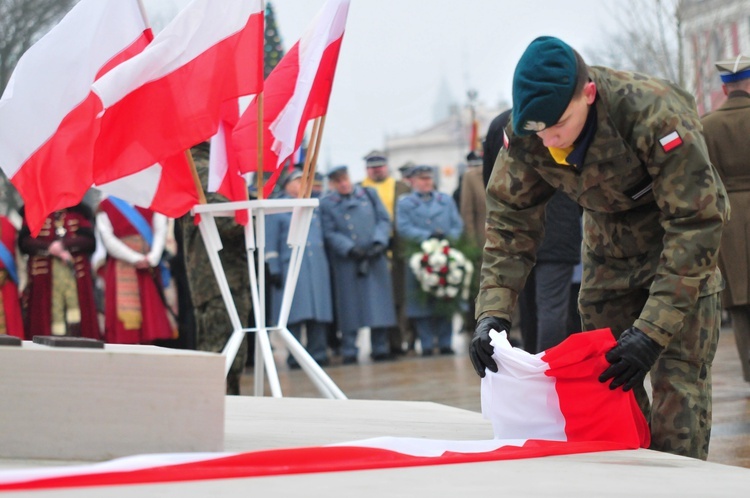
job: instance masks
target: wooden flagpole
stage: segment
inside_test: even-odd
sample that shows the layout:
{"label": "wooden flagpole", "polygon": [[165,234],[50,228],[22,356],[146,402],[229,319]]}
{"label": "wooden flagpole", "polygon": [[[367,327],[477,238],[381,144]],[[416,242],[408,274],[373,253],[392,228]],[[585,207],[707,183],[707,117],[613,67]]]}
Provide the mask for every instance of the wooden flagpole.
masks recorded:
{"label": "wooden flagpole", "polygon": [[324,115],[319,118],[320,122],[320,126],[319,126],[312,159],[311,162],[311,166],[308,171],[308,183],[306,184],[305,195],[306,198],[311,197],[312,188],[314,181],[314,177],[316,166],[318,161],[318,157],[323,130],[325,125],[326,115]]}
{"label": "wooden flagpole", "polygon": [[193,180],[197,191],[200,204],[206,204],[207,202],[202,184],[196,168],[194,160],[191,153],[190,149],[186,149],[185,154],[186,158],[189,164]]}
{"label": "wooden flagpole", "polygon": [[314,122],[310,140],[305,158],[305,161],[302,174],[302,182],[300,190],[298,194],[298,198],[306,197],[307,188],[309,180],[309,173],[312,162],[313,151],[319,137],[320,118],[316,118]]}

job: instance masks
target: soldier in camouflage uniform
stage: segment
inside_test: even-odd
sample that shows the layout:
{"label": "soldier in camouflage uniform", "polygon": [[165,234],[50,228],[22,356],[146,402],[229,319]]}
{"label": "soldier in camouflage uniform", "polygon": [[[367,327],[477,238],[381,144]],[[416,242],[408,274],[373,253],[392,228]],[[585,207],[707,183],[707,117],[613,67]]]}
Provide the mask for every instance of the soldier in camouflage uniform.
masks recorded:
{"label": "soldier in camouflage uniform", "polygon": [[[185,250],[185,262],[196,323],[196,349],[206,351],[221,352],[233,331],[232,325],[209,260],[204,243],[193,217],[189,214],[180,219]],[[238,225],[232,217],[216,217],[216,223],[223,247],[219,254],[242,326],[247,327],[251,309],[249,281],[244,236],[244,227]],[[238,395],[240,379],[247,357],[246,337],[227,376],[227,394]],[[207,142],[193,148],[192,152],[196,167],[203,189],[207,190],[209,147]],[[206,193],[207,202],[228,202],[227,198],[217,193]]]}
{"label": "soldier in camouflage uniform", "polygon": [[[619,342],[606,356],[611,365],[599,378],[611,388],[633,389],[651,427],[653,449],[703,459],[707,457],[711,425],[711,366],[716,350],[720,321],[719,293],[724,283],[716,264],[722,228],[730,212],[723,184],[710,162],[692,97],[671,83],[640,74],[587,66],[575,51],[557,38],[543,37],[532,42],[520,60],[514,74],[512,123],[505,129],[505,147],[498,156],[488,187],[488,225],[477,310],[478,323],[469,353],[478,375],[484,376],[484,367],[497,371],[488,337],[489,329],[507,330],[512,310],[535,259],[536,249],[543,234],[544,206],[558,188],[584,207],[583,274],[579,302],[584,330],[610,327]],[[650,370],[654,403],[650,407],[643,381]]]}

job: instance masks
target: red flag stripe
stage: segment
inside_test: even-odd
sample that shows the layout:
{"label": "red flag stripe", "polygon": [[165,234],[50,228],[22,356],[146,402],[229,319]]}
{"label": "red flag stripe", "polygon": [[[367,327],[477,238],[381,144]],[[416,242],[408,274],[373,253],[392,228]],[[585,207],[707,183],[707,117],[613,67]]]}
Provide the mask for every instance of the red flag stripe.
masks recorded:
{"label": "red flag stripe", "polygon": [[619,442],[600,441],[596,442],[569,442],[529,440],[522,446],[503,446],[494,451],[475,453],[447,452],[437,457],[414,456],[384,449],[352,446],[336,446],[281,449],[252,452],[182,464],[161,466],[130,471],[120,471],[82,474],[38,479],[22,482],[0,483],[0,491],[49,489],[100,486],[114,486],[157,483],[200,481],[206,480],[362,470],[367,470],[495,461],[603,451],[611,451],[638,448]]}
{"label": "red flag stripe", "polygon": [[249,67],[257,65],[259,48],[258,43],[263,26],[263,14],[251,15],[245,29],[211,47],[187,64],[183,65],[167,76],[139,87],[107,109],[102,119],[101,133],[96,146],[94,179],[98,183],[105,183],[117,178],[131,174],[162,160],[178,151],[184,150],[211,137],[217,131],[221,104],[228,99],[257,92],[260,87],[254,76],[255,69]]}

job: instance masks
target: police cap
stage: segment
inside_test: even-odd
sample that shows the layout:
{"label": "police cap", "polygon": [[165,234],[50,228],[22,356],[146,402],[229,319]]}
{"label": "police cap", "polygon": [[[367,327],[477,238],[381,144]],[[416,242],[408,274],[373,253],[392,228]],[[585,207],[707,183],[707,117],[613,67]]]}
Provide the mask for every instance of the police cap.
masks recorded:
{"label": "police cap", "polygon": [[285,188],[289,182],[298,179],[302,177],[303,173],[301,169],[295,167],[284,177],[282,181],[280,187]]}
{"label": "police cap", "polygon": [[410,177],[428,176],[432,177],[434,172],[432,167],[428,165],[418,165],[411,168],[411,172]]}
{"label": "police cap", "polygon": [[345,173],[348,173],[348,167],[345,165],[340,165],[334,167],[328,171],[327,176],[328,179],[334,179],[341,175]]}
{"label": "police cap", "polygon": [[720,77],[723,83],[730,83],[750,78],[750,57],[739,54],[736,58],[727,60],[718,61],[715,65],[720,75]]}
{"label": "police cap", "polygon": [[483,164],[483,162],[482,157],[478,155],[475,151],[472,151],[467,154],[466,159],[468,167],[469,166],[478,166]]}
{"label": "police cap", "polygon": [[377,150],[373,150],[364,157],[365,163],[367,168],[383,166],[387,165],[387,159],[384,153]]}

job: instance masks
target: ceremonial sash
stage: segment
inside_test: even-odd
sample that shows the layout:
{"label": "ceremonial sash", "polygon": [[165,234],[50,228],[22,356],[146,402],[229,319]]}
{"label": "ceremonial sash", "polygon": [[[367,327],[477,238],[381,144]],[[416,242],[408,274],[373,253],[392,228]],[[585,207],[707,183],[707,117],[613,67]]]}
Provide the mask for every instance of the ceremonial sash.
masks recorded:
{"label": "ceremonial sash", "polygon": [[11,252],[1,240],[0,243],[0,260],[3,264],[9,275],[13,281],[17,285],[18,283],[18,275],[14,256]]}
{"label": "ceremonial sash", "polygon": [[149,248],[153,247],[153,232],[150,224],[137,209],[125,201],[113,196],[108,197],[108,198],[112,204],[133,226],[148,244]]}
{"label": "ceremonial sash", "polygon": [[[138,232],[148,244],[149,248],[153,247],[153,232],[150,224],[136,208],[125,201],[114,196],[109,196],[108,198],[112,204],[131,224]],[[169,285],[171,278],[171,273],[163,261],[160,261],[159,266],[162,278],[162,284],[165,288]]]}

